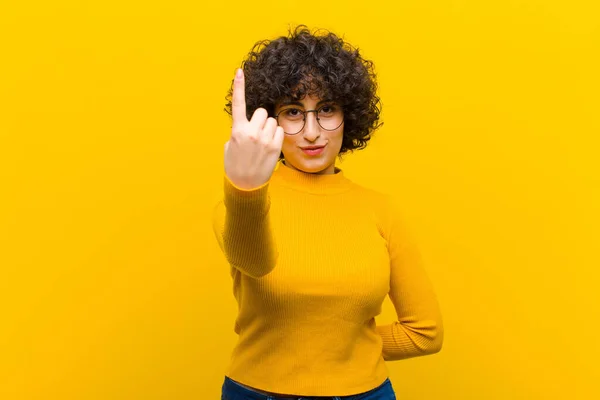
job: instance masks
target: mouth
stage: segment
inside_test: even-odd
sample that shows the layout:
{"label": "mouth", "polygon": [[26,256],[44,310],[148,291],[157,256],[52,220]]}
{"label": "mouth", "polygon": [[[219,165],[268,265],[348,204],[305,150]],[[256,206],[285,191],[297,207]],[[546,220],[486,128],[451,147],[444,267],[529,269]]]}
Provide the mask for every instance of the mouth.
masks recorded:
{"label": "mouth", "polygon": [[325,145],[321,146],[313,146],[301,147],[302,151],[306,154],[311,155],[317,155],[322,153],[325,147]]}

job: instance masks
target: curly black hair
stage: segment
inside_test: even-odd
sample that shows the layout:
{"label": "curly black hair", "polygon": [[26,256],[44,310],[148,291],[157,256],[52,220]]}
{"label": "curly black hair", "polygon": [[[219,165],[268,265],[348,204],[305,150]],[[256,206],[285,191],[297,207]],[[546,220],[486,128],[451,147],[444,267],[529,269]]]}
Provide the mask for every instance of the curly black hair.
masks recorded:
{"label": "curly black hair", "polygon": [[[381,102],[376,93],[377,85],[373,62],[362,58],[358,50],[333,33],[326,31],[322,34],[313,33],[304,25],[298,25],[294,30],[290,29],[287,37],[283,36],[273,40],[257,41],[241,65],[245,75],[246,112],[249,119],[257,108],[262,107],[273,117],[276,103],[286,99],[299,100],[310,94],[320,98],[334,100],[342,107],[344,115],[344,135],[339,157],[345,153],[365,148],[374,131],[383,124],[380,120]],[[233,82],[226,97],[227,103],[224,111],[231,115]]]}

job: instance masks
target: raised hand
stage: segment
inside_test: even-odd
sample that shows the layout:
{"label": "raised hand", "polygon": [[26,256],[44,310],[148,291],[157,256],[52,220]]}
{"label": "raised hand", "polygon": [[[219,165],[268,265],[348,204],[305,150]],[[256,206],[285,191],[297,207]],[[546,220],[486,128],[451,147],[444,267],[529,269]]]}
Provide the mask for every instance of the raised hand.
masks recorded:
{"label": "raised hand", "polygon": [[225,143],[224,158],[225,173],[232,183],[242,189],[248,190],[256,188],[268,182],[273,172],[280,155],[284,137],[284,131],[277,123],[276,119],[269,117],[265,108],[258,108],[254,112],[249,122],[246,115],[245,81],[242,69],[238,69],[234,81],[232,97],[232,109],[233,125],[230,139]]}

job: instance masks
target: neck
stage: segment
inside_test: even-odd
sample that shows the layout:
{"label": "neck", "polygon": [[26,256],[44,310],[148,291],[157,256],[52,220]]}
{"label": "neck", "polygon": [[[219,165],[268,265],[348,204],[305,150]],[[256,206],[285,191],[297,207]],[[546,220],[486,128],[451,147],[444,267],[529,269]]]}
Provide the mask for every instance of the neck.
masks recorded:
{"label": "neck", "polygon": [[287,164],[283,158],[280,162],[285,166],[300,172],[308,174],[319,175],[335,174],[339,172],[341,170],[335,166],[335,163],[333,163],[323,170],[315,172],[309,172],[303,171],[288,163]]}
{"label": "neck", "polygon": [[352,182],[346,178],[342,170],[333,166],[333,173],[307,173],[299,170],[282,161],[279,164],[273,175],[273,180],[277,183],[295,190],[315,194],[324,194],[341,193],[350,190],[352,186]]}

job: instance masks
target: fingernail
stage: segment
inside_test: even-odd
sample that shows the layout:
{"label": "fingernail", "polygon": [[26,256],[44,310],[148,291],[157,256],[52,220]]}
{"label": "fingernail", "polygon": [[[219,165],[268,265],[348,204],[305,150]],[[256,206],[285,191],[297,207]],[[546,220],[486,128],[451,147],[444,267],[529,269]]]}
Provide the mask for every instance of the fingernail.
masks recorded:
{"label": "fingernail", "polygon": [[238,78],[238,79],[242,77],[242,69],[240,68],[238,68],[236,72],[236,78]]}

